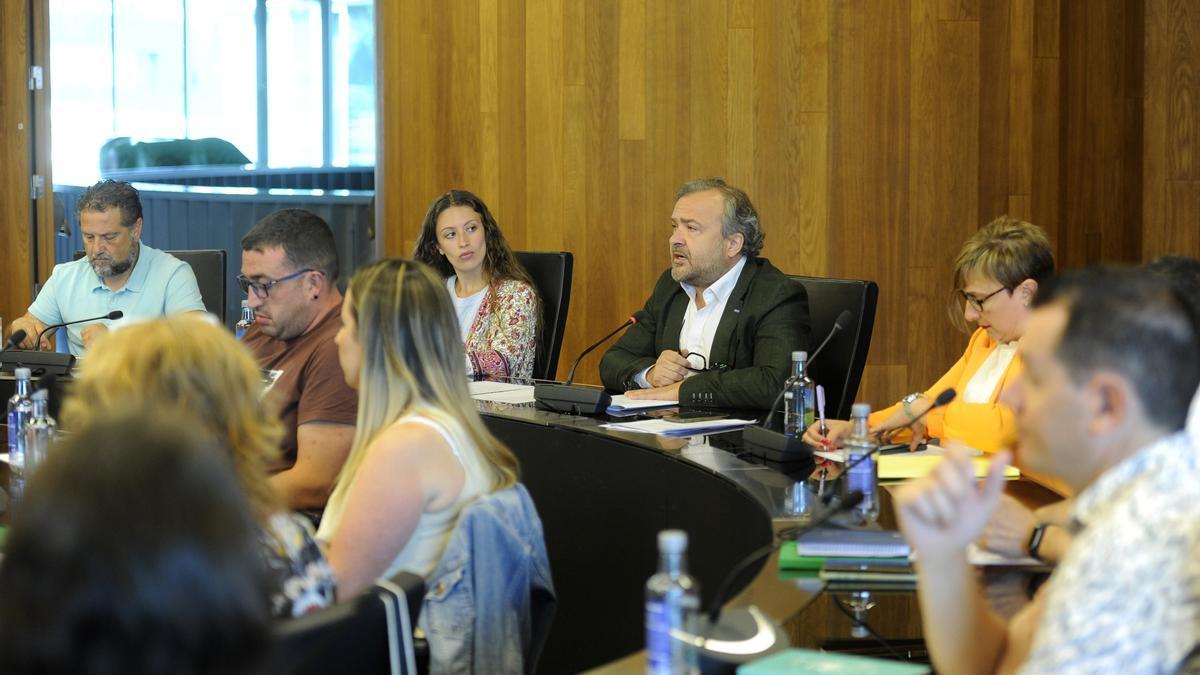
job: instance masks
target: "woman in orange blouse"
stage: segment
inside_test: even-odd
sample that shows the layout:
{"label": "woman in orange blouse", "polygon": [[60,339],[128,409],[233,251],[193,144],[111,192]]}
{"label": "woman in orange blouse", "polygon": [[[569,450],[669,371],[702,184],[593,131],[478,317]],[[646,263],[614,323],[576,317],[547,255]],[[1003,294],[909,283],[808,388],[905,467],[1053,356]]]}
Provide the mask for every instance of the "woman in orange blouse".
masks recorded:
{"label": "woman in orange blouse", "polygon": [[490,211],[478,196],[463,190],[450,190],[437,198],[429,207],[412,257],[433,267],[444,277],[458,316],[467,358],[468,373],[472,379],[493,379],[505,376],[527,378],[533,375],[540,315],[540,302],[532,280],[506,241]]}
{"label": "woman in orange blouse", "polygon": [[[1030,305],[1039,288],[1054,272],[1053,255],[1043,229],[1011,217],[1001,217],[981,228],[964,244],[954,266],[955,299],[951,318],[963,328],[972,323],[977,326],[961,359],[931,387],[907,396],[899,403],[870,415],[871,431],[883,434],[911,428],[909,439],[913,447],[928,439],[952,439],[988,452],[1012,445],[1016,438],[1012,411],[998,402],[1000,393],[1022,369],[1015,348],[1024,331]],[[946,388],[954,388],[958,395],[952,403],[912,422],[928,410],[936,396]],[[831,419],[827,439],[837,444],[849,430],[849,422]],[[805,433],[805,440],[815,445],[825,440],[816,423]]]}

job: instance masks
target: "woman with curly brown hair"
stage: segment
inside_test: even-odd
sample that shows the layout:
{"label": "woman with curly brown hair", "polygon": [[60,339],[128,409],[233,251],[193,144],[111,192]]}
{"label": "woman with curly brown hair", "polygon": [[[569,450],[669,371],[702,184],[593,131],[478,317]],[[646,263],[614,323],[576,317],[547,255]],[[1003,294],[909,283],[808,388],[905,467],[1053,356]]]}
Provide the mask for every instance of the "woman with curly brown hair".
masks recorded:
{"label": "woman with curly brown hair", "polygon": [[473,379],[491,379],[507,376],[527,378],[532,376],[537,344],[540,313],[540,301],[532,280],[506,241],[488,207],[475,195],[465,190],[450,190],[437,198],[426,213],[412,258],[434,268],[446,281],[446,286],[455,307],[466,352],[468,372]]}

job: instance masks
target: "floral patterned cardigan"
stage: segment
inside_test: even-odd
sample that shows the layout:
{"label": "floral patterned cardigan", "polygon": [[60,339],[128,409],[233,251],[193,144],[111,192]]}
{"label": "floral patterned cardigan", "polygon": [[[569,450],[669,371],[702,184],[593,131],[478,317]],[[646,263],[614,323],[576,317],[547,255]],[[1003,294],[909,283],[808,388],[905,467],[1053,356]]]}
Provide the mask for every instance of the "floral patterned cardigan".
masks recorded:
{"label": "floral patterned cardigan", "polygon": [[505,376],[528,378],[532,377],[536,348],[539,301],[535,290],[530,285],[520,281],[508,279],[492,281],[474,317],[465,346],[466,353],[471,365],[473,379],[492,379]]}

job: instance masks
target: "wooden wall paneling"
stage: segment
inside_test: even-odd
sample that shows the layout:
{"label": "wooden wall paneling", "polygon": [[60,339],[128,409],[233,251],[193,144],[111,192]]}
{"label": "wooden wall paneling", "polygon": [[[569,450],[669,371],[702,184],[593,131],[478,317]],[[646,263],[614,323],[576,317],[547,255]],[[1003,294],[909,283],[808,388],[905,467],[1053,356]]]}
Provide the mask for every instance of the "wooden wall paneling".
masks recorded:
{"label": "wooden wall paneling", "polygon": [[729,171],[728,142],[729,127],[728,110],[728,4],[723,0],[691,0],[690,40],[689,46],[691,129],[691,156],[690,177],[721,176]]}
{"label": "wooden wall paneling", "polygon": [[478,182],[470,188],[482,197],[492,210],[502,207],[500,168],[501,159],[500,98],[501,61],[500,56],[500,0],[479,0],[478,20],[479,70],[479,125]]}
{"label": "wooden wall paneling", "polygon": [[[1143,254],[1150,258],[1170,251],[1165,213],[1168,165],[1165,159],[1167,143],[1166,134],[1170,98],[1172,35],[1177,20],[1171,14],[1176,5],[1168,0],[1150,0],[1146,3],[1145,24],[1145,79],[1143,154]],[[1185,2],[1178,5],[1186,9]]]}
{"label": "wooden wall paneling", "polygon": [[1008,214],[1030,221],[1030,196],[1032,191],[1033,65],[1034,39],[1034,0],[1009,0],[1010,12],[1008,48],[1009,52],[1008,143]]}
{"label": "wooden wall paneling", "polygon": [[[831,275],[872,278],[880,284],[881,292],[867,369],[907,364],[908,350],[905,256],[909,227],[908,156],[909,134],[909,2],[876,3],[859,1],[831,4],[830,55],[830,252],[837,252],[829,267]],[[876,403],[893,400],[904,393],[902,388],[891,391],[873,390],[874,378],[868,378],[858,397]]]}
{"label": "wooden wall paneling", "polygon": [[[673,0],[646,0],[646,103],[647,109],[645,151],[646,160],[644,221],[636,224],[644,233],[642,251],[630,251],[631,259],[639,263],[627,269],[625,276],[630,286],[623,311],[627,314],[641,308],[658,277],[669,265],[670,216],[674,202],[674,194],[683,182],[696,177],[692,170],[692,130],[696,116],[691,106],[693,82],[692,71],[692,45],[697,38],[693,31],[692,4]],[[739,16],[744,7],[731,6],[730,10]],[[610,317],[619,321],[621,316]]]}
{"label": "wooden wall paneling", "polygon": [[[581,236],[574,239],[575,263],[575,287],[572,294],[572,320],[562,349],[567,364],[588,344],[606,333],[619,322],[611,320],[621,314],[627,315],[642,305],[644,295],[633,308],[629,307],[633,289],[624,281],[630,277],[626,257],[637,249],[628,240],[629,231],[625,223],[619,222],[620,185],[618,29],[620,7],[615,3],[598,0],[587,3],[585,87],[587,91],[586,174],[587,221]],[[579,370],[581,382],[598,382],[596,367],[603,350],[597,350],[584,361]]]}
{"label": "wooden wall paneling", "polygon": [[754,88],[752,95],[730,104],[742,107],[751,117],[754,139],[753,178],[734,181],[747,191],[757,208],[766,237],[763,254],[787,274],[819,274],[826,260],[827,212],[825,201],[828,174],[826,93],[822,87],[827,69],[828,18],[826,2],[788,3],[759,3],[755,17]]}
{"label": "wooden wall paneling", "polygon": [[980,30],[981,36],[979,69],[981,86],[978,104],[980,119],[978,189],[978,224],[986,223],[1008,211],[1009,148],[1008,136],[1010,105],[1010,58],[1009,54],[1010,34],[1010,9],[1008,0],[982,3],[980,9]]}
{"label": "wooden wall paneling", "polygon": [[907,358],[910,376],[909,390],[928,386],[950,367],[962,349],[965,337],[953,327],[945,310],[951,288],[950,267],[960,245],[977,227],[979,158],[980,30],[979,20],[936,20],[932,3],[922,0],[911,1],[912,40],[912,101],[909,174],[910,208],[909,238],[906,242],[906,296],[908,333]]}
{"label": "wooden wall paneling", "polygon": [[1064,266],[1121,261],[1138,262],[1141,258],[1141,161],[1138,145],[1142,134],[1140,76],[1142,45],[1139,26],[1145,26],[1140,2],[1107,2],[1065,3],[1062,17],[1065,43],[1063,70],[1065,149],[1064,218],[1060,225],[1063,239],[1059,247]]}
{"label": "wooden wall paneling", "polygon": [[[563,36],[564,26],[563,0],[550,1],[527,4],[525,33],[526,129],[537,131],[526,135],[526,161],[525,180],[527,186],[536,186],[536,198],[525,200],[525,237],[517,239],[527,248],[537,250],[561,250],[572,226],[562,222],[563,206],[563,129],[564,83]],[[530,193],[527,187],[522,193]]]}
{"label": "wooden wall paneling", "polygon": [[36,201],[37,241],[37,254],[36,275],[38,283],[43,283],[49,278],[55,262],[54,248],[57,230],[56,221],[63,216],[56,213],[55,204],[52,192],[53,174],[51,163],[52,152],[50,118],[52,83],[52,76],[50,60],[50,24],[49,0],[31,0],[33,42],[30,47],[34,62],[43,68],[43,88],[33,93],[34,161],[33,171],[44,177],[45,189],[44,196]]}
{"label": "wooden wall paneling", "polygon": [[[755,28],[730,28],[727,32],[728,75],[726,100],[728,125],[727,144],[725,154],[728,159],[728,169],[724,172],[727,182],[740,187],[749,194],[753,203],[759,192],[756,182],[756,171],[757,149],[755,131],[755,54],[756,32]],[[784,45],[774,45],[779,49]]]}
{"label": "wooden wall paneling", "polygon": [[1200,104],[1200,86],[1196,83],[1200,68],[1200,12],[1193,3],[1177,0],[1147,0],[1144,71],[1145,105],[1143,160],[1144,173],[1143,196],[1143,255],[1146,259],[1169,253],[1200,256]]}
{"label": "wooden wall paneling", "polygon": [[[498,21],[498,59],[499,110],[497,115],[499,156],[498,172],[500,192],[495,195],[481,195],[490,205],[493,200],[498,204],[500,211],[494,214],[506,232],[511,228],[517,236],[513,245],[519,248],[528,247],[524,238],[525,228],[538,229],[542,228],[559,229],[558,214],[549,214],[535,222],[526,222],[531,184],[527,177],[529,151],[528,134],[530,118],[528,113],[527,70],[530,66],[527,51],[532,48],[525,37],[530,25],[526,3],[501,0]],[[473,136],[467,134],[459,143],[470,142]]]}
{"label": "wooden wall paneling", "polygon": [[31,216],[31,202],[29,198],[31,125],[27,84],[29,57],[29,2],[21,1],[0,3],[0,192],[3,196],[0,200],[0,315],[3,319],[5,332],[12,320],[24,314],[31,300],[33,273],[33,249],[30,230]]}
{"label": "wooden wall paneling", "polygon": [[1059,225],[1061,210],[1061,84],[1060,75],[1061,63],[1059,52],[1061,26],[1060,21],[1061,0],[1035,0],[1034,10],[1032,74],[1030,105],[1032,121],[1030,151],[1030,190],[1028,216],[1031,222],[1045,229],[1053,247],[1059,238]]}

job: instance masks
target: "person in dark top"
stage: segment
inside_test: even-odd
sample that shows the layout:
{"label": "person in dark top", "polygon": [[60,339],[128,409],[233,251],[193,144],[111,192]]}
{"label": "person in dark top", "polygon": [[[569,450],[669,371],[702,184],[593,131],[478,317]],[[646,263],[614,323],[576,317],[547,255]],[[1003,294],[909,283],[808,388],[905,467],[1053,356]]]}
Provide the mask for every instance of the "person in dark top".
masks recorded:
{"label": "person in dark top", "polygon": [[693,180],[680,188],[671,218],[671,268],[662,274],[644,308],[645,318],[630,328],[605,354],[599,367],[602,380],[608,389],[628,392],[629,397],[673,401],[695,406],[767,409],[790,374],[791,352],[809,348],[810,326],[807,295],[802,285],[788,278],[760,254],[764,238],[757,213],[745,192],[717,178]]}

